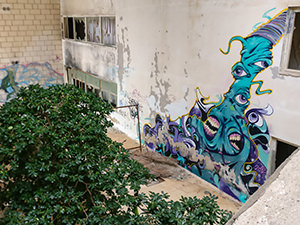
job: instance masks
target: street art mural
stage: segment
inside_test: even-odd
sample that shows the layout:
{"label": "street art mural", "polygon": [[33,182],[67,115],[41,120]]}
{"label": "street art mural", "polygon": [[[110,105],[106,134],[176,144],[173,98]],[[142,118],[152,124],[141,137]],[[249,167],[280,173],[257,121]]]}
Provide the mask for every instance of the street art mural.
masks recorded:
{"label": "street art mural", "polygon": [[47,63],[42,64],[40,63],[32,63],[25,65],[19,64],[17,63],[12,65],[4,67],[5,68],[0,68],[0,103],[4,103],[9,100],[15,97],[20,87],[25,87],[29,85],[39,83],[42,87],[47,87],[51,85],[63,83],[63,75],[57,72],[52,68],[51,64]]}
{"label": "street art mural", "polygon": [[278,42],[284,33],[287,12],[283,11],[246,37],[234,36],[229,40],[227,52],[220,51],[224,54],[229,54],[232,42],[238,41],[242,44],[241,57],[232,67],[233,82],[218,103],[208,101],[201,93],[199,88],[196,89],[197,98],[194,105],[188,113],[173,121],[168,117],[164,120],[160,115],[156,115],[155,125],[144,124],[144,137],[147,147],[166,156],[177,158],[179,164],[191,171],[233,197],[244,203],[266,180],[268,161],[270,135],[264,117],[271,115],[273,110],[269,104],[264,108],[250,108],[250,88],[255,85],[257,95],[270,94],[272,90],[262,90],[263,81],[255,80],[256,76],[272,64],[272,49]]}

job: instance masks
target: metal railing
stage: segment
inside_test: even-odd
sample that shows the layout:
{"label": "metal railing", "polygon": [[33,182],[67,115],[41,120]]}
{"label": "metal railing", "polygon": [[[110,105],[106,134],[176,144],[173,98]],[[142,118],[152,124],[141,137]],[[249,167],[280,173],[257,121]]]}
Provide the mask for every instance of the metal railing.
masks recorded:
{"label": "metal railing", "polygon": [[127,150],[131,150],[139,148],[141,152],[142,150],[141,135],[140,119],[139,112],[139,104],[131,104],[133,105],[129,105],[114,107],[116,109],[128,108],[135,107],[137,112],[138,129],[139,142],[139,146],[134,147],[130,148],[127,148]]}

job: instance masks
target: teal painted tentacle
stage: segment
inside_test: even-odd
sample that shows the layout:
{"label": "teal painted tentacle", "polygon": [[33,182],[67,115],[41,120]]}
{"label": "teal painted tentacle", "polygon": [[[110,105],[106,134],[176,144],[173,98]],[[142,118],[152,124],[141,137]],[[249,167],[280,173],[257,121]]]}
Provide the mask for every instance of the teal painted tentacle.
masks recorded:
{"label": "teal painted tentacle", "polygon": [[228,48],[226,52],[224,52],[221,48],[219,49],[223,54],[227,55],[230,51],[231,46],[232,42],[237,40],[239,41],[244,45],[246,42],[244,38],[240,36],[235,36],[231,38],[228,44]]}
{"label": "teal painted tentacle", "polygon": [[268,93],[266,94],[271,94],[272,92],[273,91],[269,89],[261,91],[261,88],[263,84],[263,81],[255,81],[251,83],[254,84],[258,84],[258,86],[255,93],[258,95],[262,95]]}

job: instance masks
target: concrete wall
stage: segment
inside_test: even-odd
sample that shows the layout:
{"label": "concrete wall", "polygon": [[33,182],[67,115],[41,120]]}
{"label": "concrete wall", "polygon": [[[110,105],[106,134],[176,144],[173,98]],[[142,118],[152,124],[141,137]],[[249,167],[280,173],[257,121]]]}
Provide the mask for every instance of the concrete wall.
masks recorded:
{"label": "concrete wall", "polygon": [[[283,39],[273,42],[263,37],[246,39],[252,42],[248,45],[240,41],[232,41],[229,54],[222,54],[219,49],[227,51],[229,40],[235,36],[247,37],[258,33],[253,32],[265,23],[278,24],[277,20],[270,22],[271,18],[282,12],[291,3],[287,0],[248,1],[230,0],[191,0],[187,1],[175,0],[129,0],[119,1],[91,0],[82,6],[81,1],[62,0],[62,15],[75,16],[116,15],[117,43],[115,47],[88,44],[69,40],[63,40],[65,63],[117,83],[119,88],[118,105],[126,105],[137,101],[141,107],[141,120],[144,125],[144,142],[149,148],[170,156],[176,157],[183,166],[241,201],[245,201],[265,181],[268,168],[270,136],[277,138],[300,146],[300,140],[296,130],[300,125],[300,105],[296,104],[300,91],[300,78],[280,75],[278,71],[280,66]],[[267,59],[261,61],[258,56],[248,65],[245,60],[246,54],[240,52],[243,46],[249,52],[258,44],[264,45],[259,47]],[[241,61],[252,75],[246,79],[240,79],[239,75],[233,76],[231,70],[233,65]],[[131,118],[120,121],[118,126],[133,137],[137,137],[136,124],[129,122]],[[249,66],[262,61],[268,62],[262,66]],[[252,83],[260,80],[264,82]]]}
{"label": "concrete wall", "polygon": [[30,84],[39,83],[45,86],[63,82],[63,71],[60,22],[60,0],[2,0],[0,4],[0,28],[1,26],[0,38],[0,103],[4,103],[8,99],[14,96],[19,87],[26,86]]}
{"label": "concrete wall", "polygon": [[300,221],[298,213],[300,209],[299,204],[300,200],[299,195],[300,194],[299,183],[300,174],[294,172],[299,170],[299,164],[300,154],[299,150],[285,161],[268,180],[247,202],[232,218],[226,225],[242,225],[251,224],[266,225],[299,224]]}

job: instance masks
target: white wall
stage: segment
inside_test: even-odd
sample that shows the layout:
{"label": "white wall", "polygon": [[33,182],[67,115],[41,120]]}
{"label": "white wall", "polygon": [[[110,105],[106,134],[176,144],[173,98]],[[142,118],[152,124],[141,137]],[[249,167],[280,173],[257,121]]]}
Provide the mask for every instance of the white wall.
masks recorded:
{"label": "white wall", "polygon": [[[228,40],[235,35],[247,36],[251,32],[255,24],[268,21],[263,16],[266,11],[272,10],[266,15],[272,17],[288,6],[288,1],[274,0],[261,1],[219,0],[191,0],[187,1],[177,0],[130,0],[114,1],[94,0],[86,1],[62,0],[62,15],[116,15],[117,33],[117,49],[108,49],[104,47],[77,45],[80,49],[82,60],[80,64],[83,69],[88,69],[102,76],[106,76],[110,79],[116,79],[119,86],[119,105],[126,105],[130,99],[136,100],[142,107],[141,117],[142,124],[154,119],[156,112],[165,115],[170,115],[173,120],[188,112],[195,100],[195,90],[198,86],[204,95],[215,99],[227,91],[233,79],[230,73],[232,65],[240,59],[239,53],[241,46],[237,43],[233,43],[230,55],[223,55],[218,48],[227,49]],[[294,144],[300,145],[300,139],[297,131],[300,126],[300,102],[296,96],[300,96],[300,78],[279,75],[277,71],[280,63],[282,43],[279,43],[273,50],[274,57],[272,66],[260,74],[256,79],[265,81],[262,89],[272,89],[273,93],[269,95],[256,96],[253,92],[250,107],[263,107],[269,104],[274,108],[274,113],[267,120],[271,135]],[[72,49],[73,43],[64,43],[64,49]],[[107,71],[116,71],[113,78]],[[94,50],[102,59],[95,57]],[[76,50],[73,49],[73,55],[77,55]],[[108,59],[112,62],[104,62]]]}
{"label": "white wall", "polygon": [[[118,105],[123,106],[139,102],[141,125],[149,123],[154,127],[156,114],[160,114],[165,119],[168,115],[173,120],[188,113],[195,103],[197,86],[204,96],[209,97],[211,101],[218,101],[229,88],[234,81],[230,68],[241,59],[242,46],[240,42],[232,42],[230,54],[225,55],[220,52],[220,48],[226,51],[231,37],[238,36],[246,37],[258,27],[288,7],[289,0],[254,0],[250,1],[232,0],[124,0],[120,1],[98,0],[89,0],[83,5],[81,1],[62,0],[62,16],[93,16],[116,15],[116,46],[110,47],[67,40],[63,40],[64,58],[65,64],[97,75],[101,78],[116,82],[118,86]],[[163,125],[156,135],[145,135],[146,144],[157,151],[163,144],[170,143],[170,149],[180,149],[185,167],[189,161],[188,169],[243,202],[266,180],[269,154],[263,150],[264,146],[259,143],[260,139],[250,135],[250,125],[246,124],[245,109],[241,113],[234,105],[235,92],[232,99],[231,111],[222,111],[231,114],[222,118],[222,126],[212,119],[218,134],[218,140],[215,135],[212,141],[219,140],[215,146],[206,138],[207,132],[198,130],[207,122],[197,120],[196,128],[202,137],[193,143],[203,147],[188,145],[169,135],[168,125]],[[283,39],[273,49],[273,64],[256,76],[255,80],[264,82],[261,90],[271,89],[273,94],[255,95],[256,85],[252,85],[250,92],[251,96],[248,110],[252,108],[264,108],[270,104],[274,110],[273,114],[265,117],[271,136],[292,144],[300,145],[300,137],[297,131],[300,126],[300,102],[298,98],[300,94],[300,77],[283,76],[278,73],[282,53]],[[136,114],[133,109],[122,109],[111,115],[117,127],[133,138],[138,139]],[[240,134],[228,124],[235,119],[243,119],[239,124]],[[234,138],[240,138],[239,147],[235,148]],[[269,138],[263,129],[258,134]],[[193,134],[185,138],[189,141],[194,138]]]}

